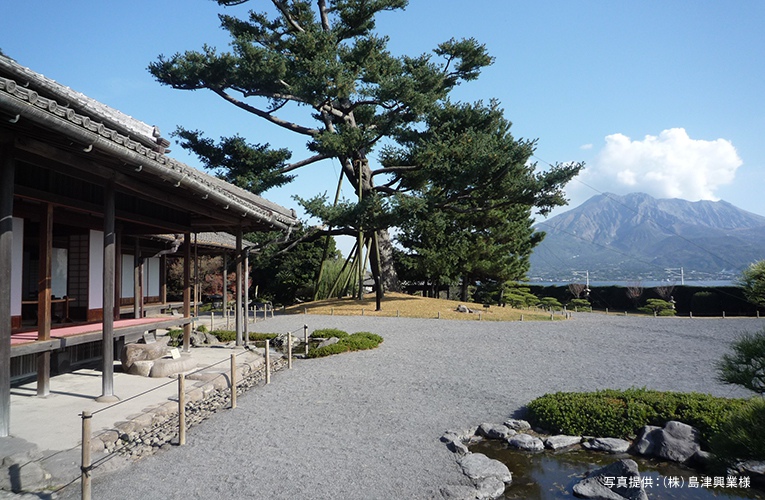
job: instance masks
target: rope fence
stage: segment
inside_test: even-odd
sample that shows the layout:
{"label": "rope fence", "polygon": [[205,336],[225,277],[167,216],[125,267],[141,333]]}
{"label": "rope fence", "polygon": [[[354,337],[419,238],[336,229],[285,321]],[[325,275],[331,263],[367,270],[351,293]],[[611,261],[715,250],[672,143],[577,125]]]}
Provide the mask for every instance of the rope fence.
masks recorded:
{"label": "rope fence", "polygon": [[[171,384],[177,384],[177,422],[174,426],[177,430],[178,446],[186,445],[186,430],[193,424],[187,423],[186,378],[226,362],[230,363],[228,375],[229,379],[228,401],[230,410],[237,408],[237,392],[243,392],[256,384],[258,380],[264,380],[265,385],[271,382],[271,372],[275,364],[277,369],[284,366],[284,361],[271,363],[270,345],[267,339],[264,354],[264,366],[246,375],[244,368],[241,380],[237,378],[237,353],[231,353],[230,357],[205,366],[188,373],[179,373],[177,378],[153,388],[94,411],[84,411],[80,414],[82,430],[80,475],[53,491],[56,493],[73,484],[79,479],[81,483],[81,499],[91,500],[92,471],[119,455],[128,453],[138,445],[143,444],[140,437],[135,441],[122,439],[124,444],[107,450],[107,454],[96,461],[92,461],[92,418],[98,414],[166,387]],[[304,326],[287,333],[287,368],[292,370],[292,335],[303,331],[307,355],[308,325]],[[150,424],[144,432],[148,434],[160,428],[168,430],[173,420],[171,415],[162,422]],[[39,462],[49,459],[59,453],[75,450],[79,447],[75,447],[30,462]],[[214,399],[214,396],[203,397],[199,403],[204,403],[206,399]],[[212,414],[223,406],[221,405],[211,409]],[[216,394],[224,391],[216,388]],[[206,418],[202,417],[197,423]],[[172,441],[172,437],[165,444]]]}

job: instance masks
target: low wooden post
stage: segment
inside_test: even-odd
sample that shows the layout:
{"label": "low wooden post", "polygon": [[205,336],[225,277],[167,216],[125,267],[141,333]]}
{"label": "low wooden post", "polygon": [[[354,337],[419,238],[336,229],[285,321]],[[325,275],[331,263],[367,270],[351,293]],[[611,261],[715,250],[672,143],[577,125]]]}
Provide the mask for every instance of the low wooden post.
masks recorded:
{"label": "low wooden post", "polygon": [[210,330],[213,331],[214,331],[214,327],[215,313],[211,311],[211,323]]}
{"label": "low wooden post", "polygon": [[304,336],[305,354],[307,357],[309,349],[308,336],[308,325],[303,325]]}
{"label": "low wooden post", "polygon": [[361,316],[364,316],[365,312],[365,310],[363,307],[361,310]]}
{"label": "low wooden post", "polygon": [[271,373],[270,360],[270,343],[269,339],[265,339],[265,383],[270,384]]}
{"label": "low wooden post", "polygon": [[396,311],[396,317],[400,317],[398,308]]}
{"label": "low wooden post", "polygon": [[331,310],[331,314],[333,317],[334,313],[334,309],[332,306]]}
{"label": "low wooden post", "polygon": [[520,321],[522,322],[524,321],[524,317],[522,313],[520,316]]}
{"label": "low wooden post", "polygon": [[726,319],[726,316],[725,311],[722,311],[722,319]]}
{"label": "low wooden post", "polygon": [[178,376],[178,403],[179,415],[178,414],[179,421],[179,446],[185,445],[186,439],[185,409],[185,375],[181,372]]}
{"label": "low wooden post", "polygon": [[441,320],[440,319],[440,311],[438,311],[437,314],[437,319]]}
{"label": "low wooden post", "polygon": [[605,314],[608,315],[608,308],[605,309]]}
{"label": "low wooden post", "polygon": [[231,373],[230,377],[231,381],[231,409],[236,408],[237,404],[237,398],[236,383],[237,385],[236,376],[236,353],[233,353],[230,355]]}
{"label": "low wooden post", "polygon": [[479,311],[478,316],[478,321],[481,321],[482,317],[481,313]]}
{"label": "low wooden post", "polygon": [[81,471],[81,498],[84,500],[91,500],[91,422],[92,414],[88,411],[83,411],[81,415],[82,420]]}
{"label": "low wooden post", "polygon": [[292,337],[291,333],[288,332],[287,342],[288,352],[287,354],[288,358],[288,369],[292,369]]}
{"label": "low wooden post", "polygon": [[689,318],[692,319],[693,319],[692,311],[690,311],[689,314]]}

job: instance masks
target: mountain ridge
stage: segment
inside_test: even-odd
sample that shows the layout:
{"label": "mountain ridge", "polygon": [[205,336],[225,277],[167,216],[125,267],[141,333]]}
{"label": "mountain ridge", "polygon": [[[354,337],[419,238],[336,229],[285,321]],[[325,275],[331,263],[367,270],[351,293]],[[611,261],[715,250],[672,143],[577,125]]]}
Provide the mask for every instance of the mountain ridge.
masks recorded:
{"label": "mountain ridge", "polygon": [[570,280],[575,271],[589,270],[591,279],[607,280],[666,279],[666,268],[684,268],[686,276],[702,279],[732,279],[751,262],[765,258],[765,217],[741,209],[726,201],[689,201],[678,199],[656,199],[644,193],[621,195],[605,193],[592,197],[579,206],[535,225],[536,229],[545,232],[546,236],[531,255],[529,279],[564,281]]}

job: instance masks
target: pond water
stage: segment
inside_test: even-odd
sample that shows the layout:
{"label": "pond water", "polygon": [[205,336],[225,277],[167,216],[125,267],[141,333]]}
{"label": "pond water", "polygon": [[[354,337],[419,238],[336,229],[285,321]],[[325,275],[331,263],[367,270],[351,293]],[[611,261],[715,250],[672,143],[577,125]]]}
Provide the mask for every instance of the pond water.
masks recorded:
{"label": "pond water", "polygon": [[[711,473],[704,473],[672,463],[626,455],[611,455],[604,453],[595,453],[582,450],[532,453],[509,449],[505,443],[497,440],[486,440],[469,447],[472,452],[481,453],[505,463],[513,474],[513,481],[500,499],[546,500],[574,498],[573,486],[584,477],[587,472],[607,465],[621,458],[629,458],[636,461],[641,475],[645,481],[650,481],[653,486],[644,488],[650,499],[702,500],[713,499],[765,499],[765,491],[754,488],[741,488],[713,487],[715,474]],[[701,487],[704,477],[713,482],[707,487]],[[679,478],[679,483],[672,484],[671,478]],[[694,481],[699,487],[690,487]]]}

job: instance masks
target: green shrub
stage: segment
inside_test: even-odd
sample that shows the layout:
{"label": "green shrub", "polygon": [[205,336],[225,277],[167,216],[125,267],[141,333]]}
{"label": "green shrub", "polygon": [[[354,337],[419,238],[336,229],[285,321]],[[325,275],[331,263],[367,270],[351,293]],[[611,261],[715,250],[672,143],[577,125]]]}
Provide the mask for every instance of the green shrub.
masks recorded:
{"label": "green shrub", "polygon": [[[210,332],[213,335],[221,342],[231,342],[236,340],[236,331],[232,330],[217,330]],[[271,340],[272,339],[276,338],[278,334],[274,333],[262,333],[248,332],[248,336],[249,340],[254,341],[263,341],[267,339]]]}
{"label": "green shrub", "polygon": [[762,437],[765,433],[765,401],[761,398],[753,398],[736,411],[731,413],[721,426],[720,431],[710,438],[710,449],[719,458],[729,463],[733,463],[739,460],[765,460],[765,441]]}
{"label": "green shrub", "polygon": [[311,349],[306,357],[310,358],[315,358],[322,357],[346,352],[350,349],[346,344],[337,343],[317,348]]}
{"label": "green shrub", "polygon": [[718,432],[731,413],[744,405],[747,400],[722,398],[698,393],[675,393],[633,388],[624,391],[614,390],[604,390],[586,393],[568,393],[560,392],[543,396],[528,404],[528,420],[534,425],[556,432],[575,435],[588,435],[600,437],[633,437],[645,425],[663,426],[667,421],[676,420],[693,426],[700,430],[702,443],[707,443],[711,436]]}
{"label": "green shrub", "polygon": [[384,341],[381,336],[368,332],[359,332],[349,335],[347,335],[334,344],[309,350],[308,358],[316,358],[344,352],[371,349],[375,348]]}
{"label": "green shrub", "polygon": [[340,340],[339,343],[348,346],[349,350],[365,350],[375,348],[383,341],[381,336],[367,332],[357,332]]}
{"label": "green shrub", "polygon": [[648,299],[646,305],[638,308],[639,311],[650,314],[654,314],[660,316],[674,316],[676,313],[672,303],[661,299]]}
{"label": "green shrub", "polygon": [[347,332],[337,329],[333,328],[317,329],[309,336],[312,338],[330,338],[335,337],[339,339],[345,338],[349,335]]}
{"label": "green shrub", "polygon": [[205,333],[206,332],[208,332],[208,329],[205,324],[204,326],[202,323],[202,325],[198,325],[196,328],[197,331]]}
{"label": "green shrub", "polygon": [[582,299],[576,298],[571,300],[568,304],[568,309],[575,309],[585,311],[593,311],[590,302],[586,299]]}

